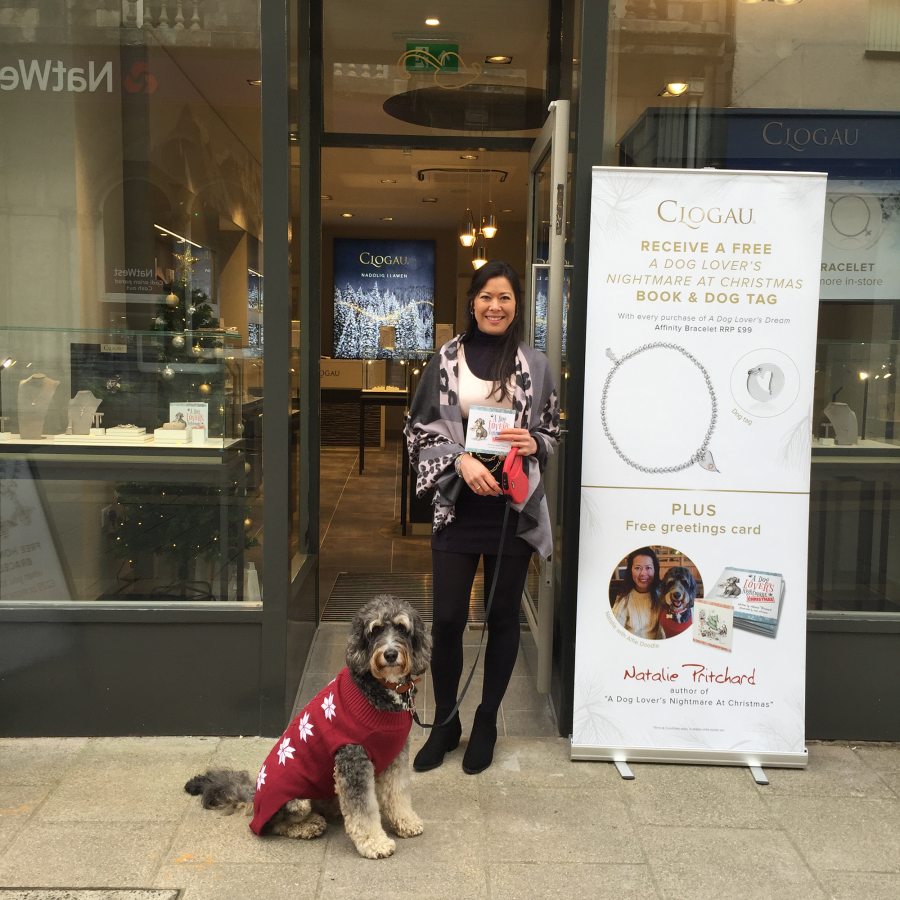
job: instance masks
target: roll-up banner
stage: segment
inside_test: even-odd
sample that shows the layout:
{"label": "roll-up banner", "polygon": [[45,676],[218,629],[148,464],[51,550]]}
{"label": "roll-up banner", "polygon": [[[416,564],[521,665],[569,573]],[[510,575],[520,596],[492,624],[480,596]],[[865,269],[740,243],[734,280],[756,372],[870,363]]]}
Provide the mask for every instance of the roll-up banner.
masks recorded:
{"label": "roll-up banner", "polygon": [[593,171],[576,654],[572,758],[749,765],[803,766],[806,762],[804,721],[807,551],[813,382],[826,175],[822,174],[597,167]]}

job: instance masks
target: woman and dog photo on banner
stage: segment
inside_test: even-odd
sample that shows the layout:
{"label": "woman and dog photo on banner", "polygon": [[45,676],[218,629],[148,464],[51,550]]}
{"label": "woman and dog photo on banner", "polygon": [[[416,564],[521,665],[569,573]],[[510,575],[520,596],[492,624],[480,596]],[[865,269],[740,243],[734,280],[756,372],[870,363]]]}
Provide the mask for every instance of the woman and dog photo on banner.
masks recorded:
{"label": "woman and dog photo on banner", "polygon": [[647,640],[661,640],[675,637],[691,629],[694,601],[703,597],[703,585],[698,570],[687,557],[671,548],[660,546],[646,546],[632,551],[616,568],[610,582],[609,592],[613,615],[620,626],[630,633]]}

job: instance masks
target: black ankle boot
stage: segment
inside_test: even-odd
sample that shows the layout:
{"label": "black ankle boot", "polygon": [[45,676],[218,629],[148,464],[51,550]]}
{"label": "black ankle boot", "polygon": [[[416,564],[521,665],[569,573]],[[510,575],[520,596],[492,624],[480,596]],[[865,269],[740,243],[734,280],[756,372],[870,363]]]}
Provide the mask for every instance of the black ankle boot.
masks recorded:
{"label": "black ankle boot", "polygon": [[[418,772],[425,772],[438,767],[442,764],[446,753],[455,750],[458,746],[461,735],[461,724],[458,711],[451,720],[445,724],[436,724],[431,730],[427,741],[417,754],[413,763],[414,770]],[[435,715],[435,723],[444,723],[450,713],[451,709],[437,709]]]}
{"label": "black ankle boot", "polygon": [[492,762],[494,748],[497,736],[496,711],[490,712],[479,706],[476,711],[474,720],[467,748],[464,755],[462,766],[464,773],[472,775],[477,774],[489,767]]}

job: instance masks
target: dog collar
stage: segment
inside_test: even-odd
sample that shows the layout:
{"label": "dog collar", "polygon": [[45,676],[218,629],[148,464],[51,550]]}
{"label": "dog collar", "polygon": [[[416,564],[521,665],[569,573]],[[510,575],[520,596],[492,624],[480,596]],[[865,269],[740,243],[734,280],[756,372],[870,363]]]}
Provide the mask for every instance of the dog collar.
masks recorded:
{"label": "dog collar", "polygon": [[414,686],[420,682],[422,678],[410,679],[403,683],[397,683],[389,682],[379,678],[375,678],[378,682],[387,688],[399,694],[402,694],[407,692],[414,688]]}

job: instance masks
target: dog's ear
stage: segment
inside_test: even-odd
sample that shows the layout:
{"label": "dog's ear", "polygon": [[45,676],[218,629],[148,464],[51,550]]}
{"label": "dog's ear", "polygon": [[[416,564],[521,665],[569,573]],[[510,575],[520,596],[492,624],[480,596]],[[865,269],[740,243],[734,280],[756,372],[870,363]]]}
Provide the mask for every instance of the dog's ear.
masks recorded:
{"label": "dog's ear", "polygon": [[366,626],[368,618],[365,614],[366,606],[355,615],[351,627],[351,631],[348,641],[346,656],[346,662],[351,671],[358,673],[365,673],[369,670],[368,634]]}
{"label": "dog's ear", "polygon": [[692,573],[686,569],[685,572],[685,582],[691,599],[695,598],[698,592],[698,584]]}
{"label": "dog's ear", "polygon": [[432,635],[428,632],[422,619],[415,610],[410,609],[411,631],[411,674],[415,676],[422,675],[427,669],[430,663],[433,642]]}

